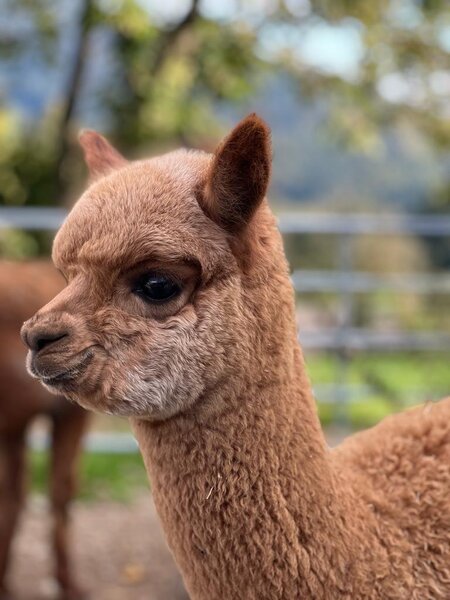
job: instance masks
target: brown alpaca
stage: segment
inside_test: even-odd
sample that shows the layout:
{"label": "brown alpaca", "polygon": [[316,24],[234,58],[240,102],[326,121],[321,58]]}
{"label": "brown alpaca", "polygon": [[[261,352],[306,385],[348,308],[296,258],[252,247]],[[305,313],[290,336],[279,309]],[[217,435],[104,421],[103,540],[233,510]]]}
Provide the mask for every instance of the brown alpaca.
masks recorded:
{"label": "brown alpaca", "polygon": [[279,233],[265,197],[270,172],[270,143],[268,127],[254,114],[239,124],[213,155],[181,150],[156,158],[128,164],[97,133],[86,132],[81,139],[92,174],[97,178],[76,205],[55,239],[53,259],[68,280],[67,288],[23,326],[23,338],[29,346],[28,369],[51,390],[67,394],[89,409],[130,416],[146,465],[165,532],[192,598],[204,600],[345,599],[450,599],[450,400],[388,419],[332,451],[325,445],[296,335],[293,293]]}
{"label": "brown alpaca", "polygon": [[0,359],[0,591],[0,599],[8,598],[5,579],[11,543],[24,496],[25,460],[25,440],[28,427],[36,416],[43,415],[49,417],[52,423],[52,449],[50,473],[50,498],[54,522],[52,535],[56,564],[56,575],[61,591],[61,598],[69,600],[82,597],[72,577],[68,535],[68,508],[73,495],[76,481],[76,465],[82,438],[88,419],[88,412],[76,405],[70,404],[61,396],[55,396],[30,379],[24,367],[25,352],[19,334],[22,322],[63,288],[63,280],[50,263],[39,262],[29,263],[11,263],[1,262],[0,267],[0,332],[1,336]]}

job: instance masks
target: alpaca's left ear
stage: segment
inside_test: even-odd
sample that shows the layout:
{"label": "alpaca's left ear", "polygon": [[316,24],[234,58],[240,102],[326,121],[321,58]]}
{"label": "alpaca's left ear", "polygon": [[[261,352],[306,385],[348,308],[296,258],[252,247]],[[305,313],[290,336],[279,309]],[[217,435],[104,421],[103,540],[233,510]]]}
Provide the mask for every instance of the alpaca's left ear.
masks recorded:
{"label": "alpaca's left ear", "polygon": [[266,194],[270,176],[271,160],[271,149],[270,130],[264,121],[255,114],[251,114],[237,125],[221,144],[215,153],[207,177],[203,200],[205,212],[216,222],[231,233],[237,233],[247,225]]}
{"label": "alpaca's left ear", "polygon": [[96,179],[106,174],[127,164],[127,160],[102,136],[93,130],[83,130],[79,136],[79,141],[84,153],[85,161],[90,173],[92,179]]}

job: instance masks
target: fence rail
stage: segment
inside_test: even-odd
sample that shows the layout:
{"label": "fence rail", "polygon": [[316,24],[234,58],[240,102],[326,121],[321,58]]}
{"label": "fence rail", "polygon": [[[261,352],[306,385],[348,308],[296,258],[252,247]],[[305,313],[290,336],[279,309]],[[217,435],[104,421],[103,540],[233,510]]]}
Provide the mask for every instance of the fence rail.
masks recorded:
{"label": "fence rail", "polygon": [[450,216],[442,215],[411,215],[391,214],[387,215],[361,214],[312,213],[307,212],[297,213],[285,212],[279,215],[278,223],[283,234],[310,233],[322,233],[342,235],[355,235],[368,234],[375,235],[404,234],[430,236],[444,236],[450,234]]}
{"label": "fence rail", "polygon": [[304,331],[299,333],[299,340],[305,349],[319,350],[360,351],[446,351],[450,350],[450,334],[435,332],[424,332],[376,331],[363,328],[350,327],[336,328],[313,331]]}
{"label": "fence rail", "polygon": [[0,207],[0,229],[16,228],[17,229],[50,231],[58,229],[67,215],[67,211],[61,208],[45,207]]}
{"label": "fence rail", "polygon": [[365,272],[299,269],[293,272],[292,277],[293,284],[298,292],[328,292],[348,290],[354,293],[371,292],[379,290],[423,294],[450,294],[450,274],[404,274],[400,273],[385,275],[381,275]]}
{"label": "fence rail", "polygon": [[[358,235],[362,234],[385,235],[402,233],[406,234],[430,236],[445,236],[450,234],[450,216],[442,215],[407,215],[395,214],[385,215],[363,214],[348,214],[304,212],[284,212],[278,215],[278,224],[283,234],[312,233],[319,233],[343,235]],[[0,207],[0,228],[21,228],[31,230],[54,230],[60,226],[67,214],[66,209],[51,207]]]}

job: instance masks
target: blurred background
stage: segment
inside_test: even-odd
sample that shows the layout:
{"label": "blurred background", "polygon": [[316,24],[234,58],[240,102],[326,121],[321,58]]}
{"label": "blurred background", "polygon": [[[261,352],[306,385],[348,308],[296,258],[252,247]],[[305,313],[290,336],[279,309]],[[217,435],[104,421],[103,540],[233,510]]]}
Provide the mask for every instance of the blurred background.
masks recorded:
{"label": "blurred background", "polygon": [[[450,13],[447,0],[164,0],[0,0],[0,253],[4,259],[23,261],[48,256],[55,229],[86,183],[86,173],[76,139],[81,127],[95,128],[109,137],[128,158],[156,154],[181,145],[212,150],[222,135],[241,117],[256,110],[273,130],[274,166],[269,200],[280,219],[298,298],[299,331],[322,420],[332,444],[349,431],[372,425],[389,413],[450,393]],[[126,422],[98,417],[94,423],[83,464],[84,497],[125,499],[147,484]],[[36,487],[41,487],[45,471],[41,450],[45,437],[38,426],[33,436]]]}

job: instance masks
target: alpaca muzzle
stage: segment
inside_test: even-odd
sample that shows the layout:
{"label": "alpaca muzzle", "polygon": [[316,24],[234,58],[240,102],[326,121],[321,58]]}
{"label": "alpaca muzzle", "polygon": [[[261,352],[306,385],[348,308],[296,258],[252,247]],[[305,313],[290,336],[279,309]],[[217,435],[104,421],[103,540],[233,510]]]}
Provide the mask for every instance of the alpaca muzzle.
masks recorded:
{"label": "alpaca muzzle", "polygon": [[64,318],[41,317],[37,314],[23,325],[21,332],[22,339],[29,350],[27,358],[27,368],[30,375],[41,380],[43,384],[60,392],[74,388],[77,382],[83,375],[94,357],[93,344],[81,344],[74,332],[73,327],[64,322]]}

